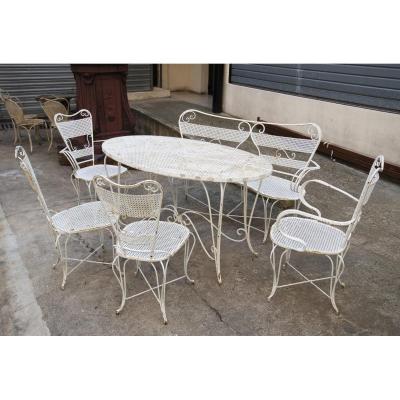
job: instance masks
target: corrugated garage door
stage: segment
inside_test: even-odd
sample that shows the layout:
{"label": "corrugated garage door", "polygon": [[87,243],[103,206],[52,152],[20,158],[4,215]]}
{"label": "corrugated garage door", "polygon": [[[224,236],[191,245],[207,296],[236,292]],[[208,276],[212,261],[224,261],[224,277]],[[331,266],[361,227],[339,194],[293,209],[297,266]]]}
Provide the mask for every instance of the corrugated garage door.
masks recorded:
{"label": "corrugated garage door", "polygon": [[128,71],[127,86],[128,92],[148,91],[153,89],[153,69],[152,64],[128,64]]}
{"label": "corrugated garage door", "polygon": [[262,89],[304,96],[390,111],[400,111],[400,64],[231,64],[230,79],[231,83]]}
{"label": "corrugated garage door", "polygon": [[[27,114],[34,114],[42,112],[40,106],[35,97],[45,94],[49,94],[71,96],[75,96],[75,81],[69,64],[0,64],[0,88],[12,95],[20,99]],[[128,91],[141,91],[152,90],[152,64],[129,64],[127,84]],[[0,107],[0,118],[7,118],[8,116],[3,107]]]}

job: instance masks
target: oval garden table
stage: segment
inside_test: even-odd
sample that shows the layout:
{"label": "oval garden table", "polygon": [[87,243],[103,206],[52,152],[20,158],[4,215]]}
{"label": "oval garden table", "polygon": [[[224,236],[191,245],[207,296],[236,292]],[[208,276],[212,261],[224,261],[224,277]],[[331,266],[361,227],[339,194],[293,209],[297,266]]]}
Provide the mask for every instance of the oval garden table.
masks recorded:
{"label": "oval garden table", "polygon": [[[215,261],[218,283],[222,282],[220,267],[221,247],[221,236],[233,241],[240,242],[246,240],[251,251],[255,254],[250,241],[250,230],[251,222],[258,195],[258,190],[248,218],[247,215],[247,181],[260,181],[260,183],[272,173],[272,166],[266,159],[257,155],[241,150],[215,143],[173,137],[137,135],[138,136],[126,136],[109,139],[102,144],[104,154],[119,163],[139,170],[176,179],[200,181],[205,191],[207,199],[208,214],[186,209],[182,212],[178,212],[177,202],[164,208],[174,212],[175,219],[186,224],[191,224],[202,247],[209,258]],[[225,189],[228,183],[235,183],[243,185],[243,200],[244,204],[243,227],[237,230],[243,237],[239,239],[230,237],[222,231],[223,210]],[[209,251],[200,236],[190,216],[194,214],[201,216],[210,223],[212,244]],[[213,212],[209,194],[205,183],[214,182],[218,184],[220,189],[219,208],[217,213]],[[215,214],[217,214],[217,223],[213,222]]]}

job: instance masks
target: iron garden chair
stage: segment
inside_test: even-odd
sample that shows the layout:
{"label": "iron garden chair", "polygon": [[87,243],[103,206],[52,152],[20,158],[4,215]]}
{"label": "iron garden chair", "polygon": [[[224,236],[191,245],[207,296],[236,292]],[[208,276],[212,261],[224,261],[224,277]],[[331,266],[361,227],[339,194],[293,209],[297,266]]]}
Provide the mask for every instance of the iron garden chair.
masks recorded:
{"label": "iron garden chair", "polygon": [[[48,225],[54,237],[54,244],[59,253],[58,258],[53,268],[63,260],[63,278],[61,288],[64,289],[68,275],[85,262],[99,264],[112,264],[109,262],[102,262],[89,260],[90,257],[100,250],[103,246],[103,240],[101,244],[82,259],[68,257],[67,248],[70,239],[76,235],[84,233],[107,230],[113,234],[110,228],[114,218],[107,215],[99,201],[86,203],[58,212],[49,209],[46,203],[30,161],[23,147],[17,146],[15,150],[15,157],[28,180],[32,189],[36,194],[46,217]],[[68,269],[68,261],[75,261],[77,263]],[[64,237],[64,243],[62,247],[61,241]],[[101,240],[103,236],[101,233]]]}
{"label": "iron garden chair", "polygon": [[[273,284],[269,299],[270,301],[278,288],[286,287],[306,283],[310,283],[331,300],[331,304],[337,313],[339,312],[335,299],[335,291],[338,283],[345,285],[340,281],[345,267],[344,258],[349,248],[352,236],[357,224],[360,220],[363,208],[367,203],[384,166],[384,158],[381,154],[374,161],[360,196],[358,199],[345,191],[320,180],[310,180],[303,183],[299,189],[301,203],[311,210],[314,214],[294,209],[281,212],[271,230],[270,235],[273,245],[270,257],[273,273]],[[356,203],[351,219],[346,221],[340,221],[323,218],[320,211],[315,207],[309,204],[304,198],[307,187],[311,184],[320,185],[324,190],[331,189],[344,195]],[[331,274],[327,277],[310,279],[289,262],[292,251],[304,253],[324,255],[329,259],[331,267]],[[304,280],[279,286],[280,273],[283,264],[289,266],[301,276]],[[321,289],[315,282],[329,279],[329,294]],[[278,264],[276,252],[278,248],[282,249]]]}
{"label": "iron garden chair", "polygon": [[30,151],[32,154],[33,148],[31,135],[32,131],[38,134],[38,129],[41,127],[46,128],[46,121],[43,119],[33,117],[25,115],[23,109],[16,98],[12,98],[6,95],[2,97],[3,102],[12,122],[13,127],[14,131],[14,144],[21,141],[21,128],[27,133],[29,141],[30,147]]}
{"label": "iron garden chair", "polygon": [[[93,135],[92,115],[87,109],[82,109],[71,115],[67,115],[59,113],[55,114],[55,124],[63,139],[66,146],[61,152],[69,161],[73,169],[71,176],[71,181],[76,191],[78,198],[78,204],[80,201],[80,180],[84,181],[87,186],[92,199],[91,186],[93,178],[97,175],[112,177],[119,176],[127,171],[125,167],[107,164],[95,164],[95,160],[94,149],[95,143],[103,142],[103,140],[94,140]],[[90,163],[89,167],[84,165]]]}
{"label": "iron garden chair", "polygon": [[[98,197],[111,218],[115,239],[115,248],[116,256],[112,265],[113,271],[120,285],[122,293],[121,304],[116,313],[120,313],[124,307],[126,300],[134,298],[140,295],[151,291],[160,306],[165,325],[167,321],[165,304],[166,285],[177,280],[184,278],[193,283],[187,272],[188,263],[195,244],[195,237],[186,226],[174,222],[160,221],[160,215],[163,196],[162,186],[157,181],[147,180],[131,185],[120,185],[105,177],[97,176],[94,180],[94,186]],[[127,287],[126,266],[129,261],[135,261],[136,267],[136,273],[139,272],[150,289],[128,296]],[[167,271],[170,259],[183,247],[184,249],[184,275],[167,282]],[[156,285],[152,286],[143,271],[142,263],[148,263],[155,274]],[[160,267],[162,276],[160,281],[157,266]],[[120,258],[125,260],[121,265]],[[113,218],[117,215],[118,219]]]}

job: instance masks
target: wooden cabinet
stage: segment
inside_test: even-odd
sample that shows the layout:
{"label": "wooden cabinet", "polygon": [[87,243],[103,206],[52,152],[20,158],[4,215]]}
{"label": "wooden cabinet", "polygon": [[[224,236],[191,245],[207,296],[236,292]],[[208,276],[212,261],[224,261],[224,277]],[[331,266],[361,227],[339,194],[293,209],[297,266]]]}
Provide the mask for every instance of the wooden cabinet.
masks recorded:
{"label": "wooden cabinet", "polygon": [[135,122],[133,113],[128,104],[126,82],[128,70],[128,64],[74,64],[70,66],[75,78],[76,84],[76,100],[78,109],[87,108],[92,114],[93,118],[94,138],[98,140],[127,135],[134,134],[134,130]]}

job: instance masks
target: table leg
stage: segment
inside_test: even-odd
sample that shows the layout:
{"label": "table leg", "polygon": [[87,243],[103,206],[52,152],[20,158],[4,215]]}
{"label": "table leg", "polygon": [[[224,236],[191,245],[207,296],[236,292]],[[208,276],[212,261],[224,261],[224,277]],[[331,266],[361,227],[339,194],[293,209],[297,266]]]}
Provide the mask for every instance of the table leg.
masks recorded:
{"label": "table leg", "polygon": [[226,183],[220,183],[220,203],[218,219],[217,237],[217,241],[215,251],[215,259],[217,278],[219,284],[222,284],[222,278],[220,268],[221,245],[222,222],[223,216],[224,197],[226,185]]}
{"label": "table leg", "polygon": [[220,202],[218,214],[218,218],[217,227],[214,223],[213,218],[213,212],[209,195],[205,183],[201,182],[206,193],[210,224],[212,241],[212,248],[211,248],[214,258],[216,268],[217,280],[219,284],[222,284],[222,279],[220,267],[221,249],[222,224],[223,216],[224,194],[225,196],[226,183],[220,183]]}
{"label": "table leg", "polygon": [[251,228],[251,224],[255,208],[257,202],[262,181],[260,180],[259,186],[257,191],[256,194],[252,208],[249,216],[249,220],[247,222],[248,195],[248,191],[247,182],[244,182],[243,187],[243,209],[244,227],[247,243],[250,250],[254,255],[258,255],[258,254],[254,249],[251,242],[250,237]]}

